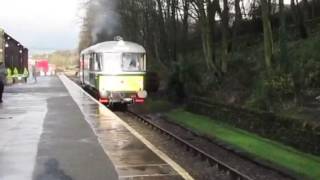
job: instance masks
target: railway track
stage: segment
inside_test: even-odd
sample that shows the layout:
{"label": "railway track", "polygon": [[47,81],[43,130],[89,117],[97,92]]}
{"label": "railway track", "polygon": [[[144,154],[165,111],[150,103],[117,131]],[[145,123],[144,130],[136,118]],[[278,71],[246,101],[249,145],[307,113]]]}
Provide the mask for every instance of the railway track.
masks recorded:
{"label": "railway track", "polygon": [[[120,117],[122,112],[131,118],[128,119],[134,119],[149,127],[152,130],[158,132],[168,138],[174,144],[178,144],[183,149],[187,152],[192,154],[195,159],[199,159],[202,162],[207,164],[215,169],[216,169],[227,177],[226,179],[242,180],[265,179],[270,179],[265,177],[263,178],[256,178],[257,176],[247,172],[243,172],[231,166],[224,162],[224,160],[220,160],[209,153],[207,153],[211,151],[204,150],[196,145],[192,143],[188,142],[188,139],[180,137],[171,131],[164,128],[159,125],[148,118],[146,118],[132,111],[128,110],[127,111],[121,112]],[[295,179],[294,177],[279,170],[271,168],[262,164],[261,165],[253,160],[250,160],[250,158],[243,157],[240,155],[236,155],[241,158],[251,162],[252,163],[257,165],[255,166],[260,166],[265,169],[269,171],[273,171],[281,177],[280,179]],[[228,151],[232,154],[238,154],[229,149],[224,148],[224,150]],[[273,179],[279,179],[277,178],[270,178]],[[196,133],[195,136],[199,136]],[[217,145],[222,148],[221,145]],[[118,114],[120,113],[115,113]],[[131,120],[126,120],[129,121]],[[210,179],[212,178],[207,178]]]}
{"label": "railway track", "polygon": [[[297,176],[288,172],[283,169],[275,167],[268,165],[244,155],[226,147],[220,144],[215,144],[215,141],[210,141],[206,138],[202,137],[197,134],[186,129],[178,125],[172,124],[169,122],[166,123],[171,125],[167,126],[166,124],[152,118],[142,116],[129,110],[123,113],[129,116],[133,119],[138,120],[142,124],[149,127],[150,130],[155,131],[162,135],[166,137],[176,144],[180,145],[180,148],[184,149],[198,159],[203,162],[216,169],[229,177],[229,179],[268,179],[297,179]],[[212,153],[216,149],[211,149],[203,148],[202,143],[194,143],[198,139],[202,139],[205,143],[205,141],[210,144],[216,146],[224,151],[229,152],[226,154],[230,154],[230,158],[221,157],[217,158],[217,154]],[[190,137],[182,135],[180,131],[171,127],[176,125],[179,129],[183,129],[186,133],[191,134],[198,138],[190,140]],[[235,164],[241,164],[239,169],[239,165],[235,165],[227,159],[233,159],[236,155],[237,157],[235,161],[239,161]],[[242,166],[246,166],[248,163],[251,164],[249,168],[245,168],[241,167]],[[246,161],[247,163],[239,162],[241,161]],[[161,121],[167,121],[166,119]]]}
{"label": "railway track", "polygon": [[222,171],[227,174],[230,178],[230,179],[237,180],[253,180],[253,179],[246,175],[231,167],[223,162],[219,160],[207,153],[193,145],[181,138],[163,128],[143,117],[133,112],[128,110],[126,113],[132,116],[136,119],[140,121],[154,130],[155,130],[164,135],[169,137],[172,140],[178,144],[184,147],[187,151],[191,152],[194,156],[199,156],[202,161],[206,161],[211,166],[215,166],[218,170]]}

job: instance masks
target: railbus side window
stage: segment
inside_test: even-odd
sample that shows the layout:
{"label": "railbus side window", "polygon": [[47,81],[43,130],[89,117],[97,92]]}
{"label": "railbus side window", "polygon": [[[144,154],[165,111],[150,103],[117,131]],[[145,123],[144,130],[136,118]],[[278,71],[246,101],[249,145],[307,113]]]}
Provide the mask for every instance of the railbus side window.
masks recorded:
{"label": "railbus side window", "polygon": [[90,54],[89,62],[90,64],[90,69],[89,67],[90,71],[94,71],[95,70],[94,65],[95,64],[94,59],[94,54]]}
{"label": "railbus side window", "polygon": [[102,69],[102,63],[101,65],[102,60],[101,62],[102,58],[101,59],[102,55],[103,54],[95,54],[95,65],[93,66],[95,66],[94,70],[97,71],[101,71]]}
{"label": "railbus side window", "polygon": [[83,53],[81,56],[80,62],[80,66],[79,70],[80,68],[79,74],[80,72],[79,77],[81,78],[81,82],[84,82],[84,78],[85,78],[84,74],[85,66],[85,56]]}
{"label": "railbus side window", "polygon": [[96,77],[94,70],[95,72],[96,70],[96,63],[95,58],[96,60],[95,53],[91,53],[93,54],[90,54],[90,68],[89,77],[89,81],[92,86],[95,86],[96,84],[95,76]]}

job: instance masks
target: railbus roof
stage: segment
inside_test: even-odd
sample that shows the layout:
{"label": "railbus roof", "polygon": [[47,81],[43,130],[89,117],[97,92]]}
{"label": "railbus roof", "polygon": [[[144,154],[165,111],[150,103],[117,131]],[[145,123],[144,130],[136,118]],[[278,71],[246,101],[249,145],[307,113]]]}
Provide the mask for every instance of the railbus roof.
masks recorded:
{"label": "railbus roof", "polygon": [[97,44],[90,47],[82,51],[81,54],[92,53],[90,52],[103,53],[120,53],[124,52],[131,53],[144,53],[146,52],[144,48],[140,45],[139,44],[127,41],[119,40],[121,41],[108,41]]}

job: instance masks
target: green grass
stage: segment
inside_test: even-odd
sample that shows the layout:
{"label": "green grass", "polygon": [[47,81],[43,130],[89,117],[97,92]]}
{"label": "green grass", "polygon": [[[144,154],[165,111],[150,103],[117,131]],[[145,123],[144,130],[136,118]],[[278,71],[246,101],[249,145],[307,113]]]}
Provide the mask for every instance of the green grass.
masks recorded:
{"label": "green grass", "polygon": [[266,160],[275,164],[286,168],[296,173],[309,178],[314,179],[320,179],[320,157],[315,156],[308,154],[300,152],[292,148],[270,140],[263,138],[251,133],[232,127],[231,126],[209,118],[204,116],[193,114],[180,109],[178,110],[174,110],[166,114],[170,117],[170,119],[184,126],[192,129],[197,132],[214,137],[220,140],[232,145],[261,159]]}

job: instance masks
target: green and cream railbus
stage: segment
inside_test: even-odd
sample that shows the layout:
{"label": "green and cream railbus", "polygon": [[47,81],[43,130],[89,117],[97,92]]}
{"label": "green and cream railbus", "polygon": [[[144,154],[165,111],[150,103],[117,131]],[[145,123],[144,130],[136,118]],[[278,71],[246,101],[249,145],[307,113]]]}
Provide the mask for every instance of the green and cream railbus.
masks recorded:
{"label": "green and cream railbus", "polygon": [[108,104],[112,104],[119,103],[124,104],[139,103],[143,103],[147,95],[147,93],[144,88],[144,82],[146,71],[146,51],[141,45],[131,42],[121,40],[103,42],[90,47],[82,51],[80,55],[80,80],[83,86],[90,89],[101,103]]}

